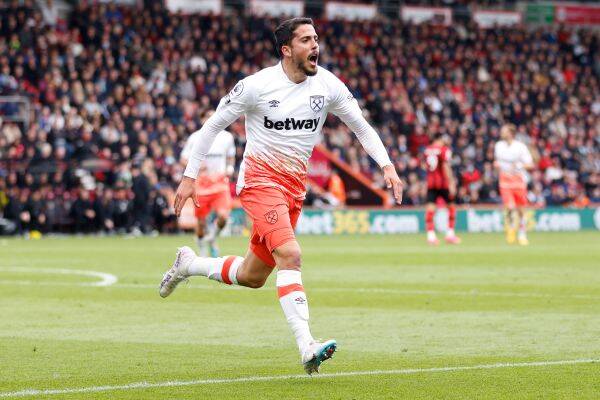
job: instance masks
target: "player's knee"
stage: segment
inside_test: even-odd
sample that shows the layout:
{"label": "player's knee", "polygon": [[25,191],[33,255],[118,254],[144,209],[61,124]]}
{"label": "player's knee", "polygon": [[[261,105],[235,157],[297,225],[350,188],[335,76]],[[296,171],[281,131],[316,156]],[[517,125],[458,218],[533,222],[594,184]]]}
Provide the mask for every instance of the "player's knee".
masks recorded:
{"label": "player's knee", "polygon": [[266,281],[267,280],[254,278],[255,279],[248,279],[246,283],[247,288],[258,289],[262,287],[263,287]]}
{"label": "player's knee", "polygon": [[223,215],[219,215],[217,216],[217,220],[216,222],[218,227],[221,229],[226,225],[227,221],[227,216]]}
{"label": "player's knee", "polygon": [[300,270],[301,264],[301,251],[299,247],[294,247],[290,248],[284,249],[278,253],[278,265],[279,269],[296,270]]}

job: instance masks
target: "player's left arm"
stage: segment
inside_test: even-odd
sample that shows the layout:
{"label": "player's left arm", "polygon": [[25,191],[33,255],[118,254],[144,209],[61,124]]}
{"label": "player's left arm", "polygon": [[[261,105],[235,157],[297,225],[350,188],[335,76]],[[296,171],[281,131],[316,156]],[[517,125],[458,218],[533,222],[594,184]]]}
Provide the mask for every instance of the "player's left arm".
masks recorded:
{"label": "player's left arm", "polygon": [[525,144],[523,144],[523,150],[521,155],[520,166],[524,169],[528,171],[532,171],[535,168],[532,155],[531,153]]}
{"label": "player's left arm", "polygon": [[402,204],[403,184],[397,173],[379,136],[370,124],[366,121],[356,100],[350,93],[340,80],[339,83],[342,87],[338,89],[338,94],[334,98],[330,107],[330,111],[341,119],[354,133],[367,153],[374,159],[383,171],[384,179],[387,187],[393,191],[394,198],[398,204]]}
{"label": "player's left arm", "polygon": [[453,198],[456,194],[457,189],[455,177],[450,164],[451,154],[450,150],[446,150],[446,154],[444,155],[443,172],[448,182],[449,196]]}

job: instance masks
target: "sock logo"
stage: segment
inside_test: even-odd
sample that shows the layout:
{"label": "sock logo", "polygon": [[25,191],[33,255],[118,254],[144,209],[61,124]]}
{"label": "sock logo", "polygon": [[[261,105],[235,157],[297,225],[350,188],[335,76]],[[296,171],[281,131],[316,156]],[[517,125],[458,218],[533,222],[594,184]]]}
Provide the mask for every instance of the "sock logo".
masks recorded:
{"label": "sock logo", "polygon": [[278,220],[278,215],[276,210],[270,210],[270,211],[265,214],[264,213],[265,219],[266,221],[271,224],[275,224]]}
{"label": "sock logo", "polygon": [[294,118],[287,118],[282,121],[272,121],[266,116],[264,116],[264,127],[268,129],[274,129],[279,131],[284,130],[310,130],[311,132],[315,132],[319,124],[320,118],[298,120]]}
{"label": "sock logo", "polygon": [[302,297],[298,297],[294,299],[295,303],[299,305],[305,304],[306,303],[306,299]]}

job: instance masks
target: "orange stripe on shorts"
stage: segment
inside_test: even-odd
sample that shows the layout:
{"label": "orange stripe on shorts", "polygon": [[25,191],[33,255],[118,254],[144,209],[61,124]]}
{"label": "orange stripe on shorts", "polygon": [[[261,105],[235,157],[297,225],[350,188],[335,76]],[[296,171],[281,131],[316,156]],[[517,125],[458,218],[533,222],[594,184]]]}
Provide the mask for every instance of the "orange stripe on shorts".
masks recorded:
{"label": "orange stripe on shorts", "polygon": [[300,284],[289,284],[291,285],[282,286],[277,288],[278,290],[278,297],[282,297],[287,295],[292,292],[297,291],[304,292],[303,286]]}
{"label": "orange stripe on shorts", "polygon": [[231,286],[232,282],[229,278],[229,274],[230,268],[232,264],[236,257],[234,256],[229,256],[225,261],[222,268],[221,274],[222,282]]}

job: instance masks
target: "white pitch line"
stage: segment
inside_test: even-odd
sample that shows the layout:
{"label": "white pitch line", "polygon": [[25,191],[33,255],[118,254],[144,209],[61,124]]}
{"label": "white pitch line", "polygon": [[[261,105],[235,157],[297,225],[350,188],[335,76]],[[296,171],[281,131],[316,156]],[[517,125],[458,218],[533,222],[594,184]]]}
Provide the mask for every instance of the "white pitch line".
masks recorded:
{"label": "white pitch line", "polygon": [[93,282],[80,282],[76,283],[64,282],[44,282],[24,281],[2,281],[2,283],[7,282],[15,284],[22,284],[26,285],[35,284],[46,284],[69,285],[80,286],[103,287],[113,285],[119,280],[115,275],[98,271],[82,270],[71,269],[51,268],[19,267],[0,267],[0,271],[24,273],[60,274],[63,275],[77,275],[98,278],[101,280]]}
{"label": "white pitch line", "polygon": [[221,379],[209,379],[182,381],[171,381],[151,383],[147,382],[137,382],[123,385],[105,386],[96,386],[79,388],[57,389],[28,389],[11,392],[0,392],[0,398],[19,397],[81,393],[91,393],[124,390],[170,387],[197,386],[204,385],[238,383],[246,383],[297,379],[321,379],[360,376],[389,375],[404,375],[424,373],[451,372],[471,370],[480,370],[504,368],[537,367],[594,363],[600,362],[600,359],[576,359],[574,360],[542,361],[532,362],[486,364],[470,366],[441,367],[386,370],[340,372],[310,376],[304,375],[291,375],[257,376]]}
{"label": "white pitch line", "polygon": [[[487,297],[532,298],[550,299],[557,298],[570,298],[588,300],[600,300],[600,295],[586,294],[550,294],[546,293],[481,291],[475,289],[468,291],[454,291],[432,290],[409,289],[348,287],[334,288],[312,288],[307,291],[312,292],[322,292],[367,293],[382,293],[402,295],[449,296],[474,297],[483,296]],[[0,280],[0,285],[23,285],[54,286],[110,286],[108,285],[101,285],[102,282],[94,283],[53,282],[35,281],[13,280]],[[235,286],[209,285],[202,285],[195,284],[182,286],[182,288],[205,290],[245,290],[245,287]],[[158,284],[116,283],[110,287],[116,288],[158,289]],[[269,289],[258,289],[263,292]]]}
{"label": "white pitch line", "polygon": [[[341,292],[364,293],[382,293],[406,295],[437,295],[466,296],[475,297],[479,296],[494,297],[512,297],[535,298],[577,298],[589,300],[593,300],[600,299],[600,295],[584,294],[553,294],[522,292],[492,292],[480,291],[476,289],[469,291],[454,291],[432,290],[406,289],[380,288],[360,288],[344,287],[333,288],[307,288],[307,292]],[[238,286],[208,285],[202,285],[195,284],[180,286],[184,288],[206,290],[240,290],[245,288]],[[157,289],[159,284],[148,284],[120,283],[114,286],[116,288],[129,288],[152,289]],[[259,290],[268,290],[268,288]]]}

